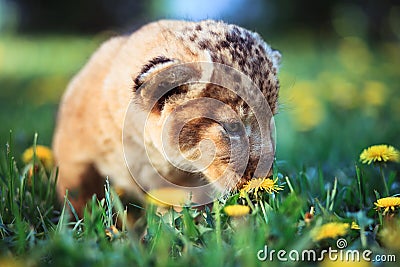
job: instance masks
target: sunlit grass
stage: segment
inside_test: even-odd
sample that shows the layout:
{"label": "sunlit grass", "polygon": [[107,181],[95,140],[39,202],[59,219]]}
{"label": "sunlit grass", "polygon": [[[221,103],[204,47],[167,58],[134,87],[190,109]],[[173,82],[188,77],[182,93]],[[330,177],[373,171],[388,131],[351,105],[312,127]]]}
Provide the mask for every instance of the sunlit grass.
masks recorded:
{"label": "sunlit grass", "polygon": [[328,39],[322,41],[310,36],[304,35],[309,40],[303,43],[300,36],[290,41],[291,36],[275,45],[281,47],[283,56],[281,71],[280,112],[276,117],[277,133],[277,147],[278,159],[284,159],[282,168],[290,169],[293,164],[299,168],[302,164],[323,165],[325,169],[332,169],[356,157],[365,144],[376,143],[391,143],[399,147],[398,133],[400,129],[400,92],[397,88],[400,81],[397,65],[400,59],[400,49],[395,50],[397,43],[381,43],[370,44],[358,38]]}
{"label": "sunlit grass", "polygon": [[[18,266],[224,266],[257,266],[262,264],[256,254],[266,246],[273,249],[320,251],[329,247],[336,249],[337,238],[345,238],[348,247],[360,250],[369,249],[375,254],[400,256],[400,251],[396,242],[388,242],[392,235],[397,235],[399,223],[398,197],[377,200],[384,188],[373,186],[369,177],[363,174],[368,171],[361,162],[350,177],[333,181],[319,172],[314,173],[306,168],[288,177],[275,167],[274,183],[284,185],[282,190],[263,190],[263,186],[253,194],[240,197],[238,192],[233,192],[230,197],[217,200],[211,205],[199,210],[188,205],[178,210],[162,206],[162,212],[151,202],[142,204],[146,212],[142,218],[134,222],[129,219],[128,203],[123,203],[107,181],[105,185],[105,198],[99,200],[94,196],[85,209],[83,218],[76,217],[67,195],[62,206],[55,198],[56,168],[50,170],[41,163],[42,157],[35,154],[26,165],[16,164],[12,148],[9,144],[2,151],[0,178],[0,263]],[[318,267],[318,262],[292,261],[293,266],[313,265]],[[393,178],[390,184],[390,196],[400,192],[393,185]],[[386,166],[386,171],[398,179],[398,175],[391,166]],[[268,262],[268,266],[282,266],[276,258],[274,262]],[[29,173],[31,166],[35,166],[33,173]],[[33,148],[37,146],[35,137]]]}
{"label": "sunlit grass", "polygon": [[51,76],[64,75],[71,75],[75,73],[99,44],[101,37],[55,36],[4,36],[0,38],[0,64],[1,76],[8,76],[13,77],[18,76],[21,80],[25,77],[47,75]]}
{"label": "sunlit grass", "polygon": [[10,130],[14,130],[15,148],[20,153],[30,142],[31,136],[36,132],[41,132],[41,137],[45,144],[50,144],[58,104],[68,82],[84,63],[89,59],[90,55],[104,38],[103,36],[88,37],[70,36],[15,36],[1,35],[0,40],[0,104],[1,108],[0,117],[0,143],[6,143]]}

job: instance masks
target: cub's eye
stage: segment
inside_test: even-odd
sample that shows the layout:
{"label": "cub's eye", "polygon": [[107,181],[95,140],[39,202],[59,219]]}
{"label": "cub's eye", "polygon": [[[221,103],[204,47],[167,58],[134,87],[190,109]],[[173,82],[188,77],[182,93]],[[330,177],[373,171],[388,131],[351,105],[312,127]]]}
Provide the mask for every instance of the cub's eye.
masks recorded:
{"label": "cub's eye", "polygon": [[227,122],[222,124],[225,130],[228,134],[238,135],[241,131],[242,130],[241,123],[239,122]]}

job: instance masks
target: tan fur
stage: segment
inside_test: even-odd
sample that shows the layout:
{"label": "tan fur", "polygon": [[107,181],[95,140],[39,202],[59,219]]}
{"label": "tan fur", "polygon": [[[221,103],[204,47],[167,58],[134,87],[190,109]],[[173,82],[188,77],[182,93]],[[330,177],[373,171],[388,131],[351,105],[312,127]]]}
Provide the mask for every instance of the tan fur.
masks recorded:
{"label": "tan fur", "polygon": [[[63,197],[68,188],[71,199],[77,210],[81,211],[86,200],[94,193],[101,194],[103,187],[102,178],[109,176],[113,184],[130,192],[139,200],[143,198],[142,190],[136,185],[126,166],[122,142],[124,118],[127,107],[134,96],[135,78],[139,76],[144,65],[154,58],[161,56],[181,62],[213,61],[229,65],[238,69],[248,75],[263,92],[275,114],[277,107],[277,100],[279,84],[276,78],[278,54],[264,44],[257,34],[251,33],[256,42],[253,46],[261,49],[257,54],[261,53],[264,61],[243,64],[244,61],[249,62],[254,55],[247,55],[253,51],[238,52],[234,56],[228,48],[219,48],[218,38],[224,36],[235,27],[245,31],[241,28],[219,22],[207,21],[198,23],[178,21],[159,21],[145,26],[130,35],[113,38],[103,44],[94,54],[82,70],[74,77],[62,98],[53,143],[54,152],[59,169],[58,190],[59,196]],[[219,91],[214,89],[208,96],[204,89],[192,86],[183,94],[179,94],[167,100],[162,110],[151,112],[148,131],[143,137],[142,129],[147,114],[138,108],[133,114],[128,114],[129,120],[125,122],[131,142],[125,152],[137,160],[128,164],[144,177],[148,177],[151,166],[145,164],[146,152],[142,143],[147,144],[154,164],[175,183],[186,185],[203,184],[202,176],[211,181],[220,174],[222,161],[217,159],[213,166],[205,171],[188,179],[186,175],[166,162],[160,152],[159,133],[164,119],[178,106],[192,99],[203,96],[219,99],[227,94],[214,95]],[[228,151],[219,125],[205,124],[204,128],[200,125],[194,125],[192,130],[199,131],[202,138],[213,139],[217,145],[217,154],[221,157]],[[251,116],[245,112],[243,106],[236,98],[222,99],[245,118],[251,122]],[[191,147],[185,147],[190,135],[182,138],[182,151],[189,151]],[[147,91],[141,90],[139,97],[146,98]],[[148,76],[144,75],[137,81],[148,80]],[[149,175],[148,179],[149,187],[154,181]],[[260,46],[265,46],[265,52]]]}

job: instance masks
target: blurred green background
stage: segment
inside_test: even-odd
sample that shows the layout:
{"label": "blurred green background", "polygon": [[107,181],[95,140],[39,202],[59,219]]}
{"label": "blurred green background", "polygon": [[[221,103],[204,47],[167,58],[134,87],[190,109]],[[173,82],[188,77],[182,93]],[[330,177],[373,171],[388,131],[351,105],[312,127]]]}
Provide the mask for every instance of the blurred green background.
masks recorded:
{"label": "blurred green background", "polygon": [[305,165],[321,167],[325,170],[352,167],[362,149],[373,144],[388,143],[400,149],[400,42],[400,1],[322,1],[204,0],[200,1],[168,0],[135,1],[121,0],[56,1],[48,0],[0,0],[0,142],[3,146],[8,141],[11,129],[16,155],[32,144],[34,132],[39,132],[39,143],[50,146],[59,101],[63,91],[71,77],[79,70],[100,43],[115,34],[133,31],[145,23],[162,18],[199,20],[207,18],[218,19],[237,24],[260,33],[267,42],[281,51],[283,58],[280,74],[281,83],[280,112],[276,117],[277,135],[277,158],[282,169],[293,170]]}

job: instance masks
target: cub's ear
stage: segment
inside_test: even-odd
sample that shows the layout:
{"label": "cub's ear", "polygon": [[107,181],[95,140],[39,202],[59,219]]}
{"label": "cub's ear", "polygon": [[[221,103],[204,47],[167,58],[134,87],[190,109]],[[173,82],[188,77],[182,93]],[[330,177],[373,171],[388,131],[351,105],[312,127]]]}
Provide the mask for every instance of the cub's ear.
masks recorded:
{"label": "cub's ear", "polygon": [[179,61],[177,60],[168,58],[164,56],[159,56],[152,59],[147,63],[143,66],[139,74],[134,80],[134,87],[133,89],[135,93],[150,77],[151,76],[160,71],[163,69],[175,64],[179,63]]}
{"label": "cub's ear", "polygon": [[139,75],[134,80],[134,85],[133,90],[135,94],[134,97],[137,101],[144,105],[146,108],[157,109],[161,111],[167,100],[173,95],[187,92],[187,88],[184,84],[192,80],[200,77],[200,73],[190,64],[182,64],[178,59],[171,59],[164,56],[159,56],[152,59],[146,64],[142,68]]}

